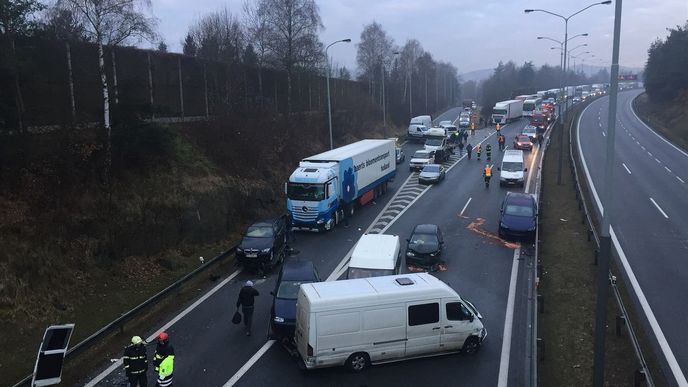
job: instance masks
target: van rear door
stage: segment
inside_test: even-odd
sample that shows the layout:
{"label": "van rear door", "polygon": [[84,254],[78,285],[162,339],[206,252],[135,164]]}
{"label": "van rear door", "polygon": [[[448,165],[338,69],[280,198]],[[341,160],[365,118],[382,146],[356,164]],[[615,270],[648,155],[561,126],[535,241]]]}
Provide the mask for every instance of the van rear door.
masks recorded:
{"label": "van rear door", "polygon": [[440,348],[441,321],[440,320],[440,299],[431,299],[422,301],[410,302],[406,304],[407,312],[407,327],[406,356],[413,356],[438,352]]}
{"label": "van rear door", "polygon": [[460,300],[454,298],[442,299],[442,332],[440,345],[442,351],[456,351],[461,349],[465,341],[472,332],[475,325],[470,321],[473,314]]}

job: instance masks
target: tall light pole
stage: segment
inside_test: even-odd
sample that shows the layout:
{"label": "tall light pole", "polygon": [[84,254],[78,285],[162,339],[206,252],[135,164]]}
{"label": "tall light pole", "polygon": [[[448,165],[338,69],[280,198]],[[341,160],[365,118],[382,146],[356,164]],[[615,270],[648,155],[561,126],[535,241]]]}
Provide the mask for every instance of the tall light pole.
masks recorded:
{"label": "tall light pole", "polygon": [[[565,26],[564,45],[564,53],[567,53],[568,33],[568,22],[571,18],[592,7],[599,5],[606,5],[611,4],[611,0],[605,0],[605,1],[593,3],[568,16],[564,16],[553,12],[541,9],[525,9],[524,13],[541,12],[546,13],[561,18],[564,22]],[[563,131],[564,130],[563,125],[565,122],[566,108],[562,116],[562,127],[560,131],[560,150],[558,160],[558,165],[557,184],[561,185],[562,166],[563,154],[563,144],[564,140]],[[566,82],[567,74],[564,72],[564,83],[566,88]],[[564,69],[566,66],[566,55],[564,55]],[[566,103],[567,107],[568,103]]]}
{"label": "tall light pole", "polygon": [[325,52],[326,56],[327,66],[326,78],[327,88],[328,113],[329,133],[330,149],[333,149],[333,143],[332,124],[331,109],[330,86],[330,63],[328,53],[328,49],[333,45],[341,42],[345,42],[347,43],[351,42],[351,39],[345,39],[341,40],[338,40],[329,44],[326,48]]}
{"label": "tall light pole", "polygon": [[580,53],[577,55],[573,55],[569,54],[569,60],[570,62],[572,58],[573,60],[573,69],[574,75],[576,72],[576,59],[586,54],[590,54],[590,51],[587,51]]}
{"label": "tall light pole", "polygon": [[597,286],[596,315],[594,345],[593,387],[602,387],[604,383],[604,365],[609,277],[609,260],[611,253],[611,247],[610,226],[612,218],[613,178],[613,169],[615,157],[615,149],[614,145],[616,124],[618,85],[620,32],[622,9],[622,0],[616,0],[615,9],[614,29],[610,83],[608,119],[606,141],[606,156],[604,174],[605,182],[602,193],[602,200],[603,204],[600,241],[600,252],[598,265]]}

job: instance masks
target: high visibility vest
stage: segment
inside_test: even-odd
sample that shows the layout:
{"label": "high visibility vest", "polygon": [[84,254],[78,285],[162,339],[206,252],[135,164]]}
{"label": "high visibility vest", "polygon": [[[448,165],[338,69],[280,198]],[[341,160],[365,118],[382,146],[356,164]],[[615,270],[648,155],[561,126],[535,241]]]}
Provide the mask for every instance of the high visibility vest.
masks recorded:
{"label": "high visibility vest", "polygon": [[486,177],[491,177],[491,173],[492,169],[491,167],[485,167],[485,168],[484,172]]}
{"label": "high visibility vest", "polygon": [[471,127],[472,130],[474,130],[475,126],[476,125],[472,122],[470,127]]}
{"label": "high visibility vest", "polygon": [[169,376],[173,374],[174,362],[174,355],[170,355],[164,358],[160,364],[159,369],[159,374],[160,378],[164,378]]}

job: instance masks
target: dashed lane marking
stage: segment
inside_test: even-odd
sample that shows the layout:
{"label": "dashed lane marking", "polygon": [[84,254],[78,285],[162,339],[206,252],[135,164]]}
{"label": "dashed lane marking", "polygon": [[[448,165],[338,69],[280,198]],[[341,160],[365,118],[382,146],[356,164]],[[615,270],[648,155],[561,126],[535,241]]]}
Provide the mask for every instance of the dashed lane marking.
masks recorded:
{"label": "dashed lane marking", "polygon": [[626,163],[622,163],[622,165],[626,170],[629,175],[631,174],[631,172],[629,168],[624,164]]}
{"label": "dashed lane marking", "polygon": [[650,200],[663,216],[667,219],[669,218],[669,217],[657,203],[651,196],[650,199]]}
{"label": "dashed lane marking", "polygon": [[459,216],[463,216],[464,213],[472,199],[472,197],[469,197],[469,198],[461,211]]}

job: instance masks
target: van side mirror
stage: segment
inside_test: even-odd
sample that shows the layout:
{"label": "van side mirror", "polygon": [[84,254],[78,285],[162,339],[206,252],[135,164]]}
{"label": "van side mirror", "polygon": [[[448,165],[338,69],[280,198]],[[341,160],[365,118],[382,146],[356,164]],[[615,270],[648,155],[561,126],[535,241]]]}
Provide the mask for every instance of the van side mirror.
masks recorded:
{"label": "van side mirror", "polygon": [[274,295],[273,296],[275,295],[274,292],[274,291],[270,291],[270,295]]}
{"label": "van side mirror", "polygon": [[472,322],[474,321],[474,316],[472,313],[469,318],[469,321]]}
{"label": "van side mirror", "polygon": [[410,242],[410,238],[407,238],[406,241],[409,242]]}
{"label": "van side mirror", "polygon": [[528,168],[526,168],[525,167],[524,172],[527,172],[528,170]]}
{"label": "van side mirror", "polygon": [[499,167],[496,169],[499,171],[501,171],[501,168]]}

